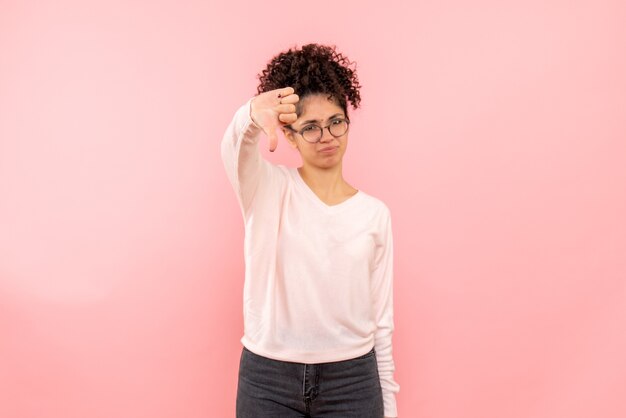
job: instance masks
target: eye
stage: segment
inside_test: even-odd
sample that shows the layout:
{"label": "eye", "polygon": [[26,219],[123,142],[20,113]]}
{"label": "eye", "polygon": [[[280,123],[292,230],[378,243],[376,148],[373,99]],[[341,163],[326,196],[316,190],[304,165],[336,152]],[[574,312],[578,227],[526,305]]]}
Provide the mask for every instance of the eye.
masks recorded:
{"label": "eye", "polygon": [[308,131],[318,128],[314,125],[309,125],[304,128],[303,127],[303,131]]}

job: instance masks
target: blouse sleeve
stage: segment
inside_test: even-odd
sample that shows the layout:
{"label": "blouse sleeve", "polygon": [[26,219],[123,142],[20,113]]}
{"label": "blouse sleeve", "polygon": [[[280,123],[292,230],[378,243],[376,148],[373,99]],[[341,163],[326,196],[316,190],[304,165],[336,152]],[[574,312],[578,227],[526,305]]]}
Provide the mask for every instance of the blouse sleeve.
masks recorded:
{"label": "blouse sleeve", "polygon": [[250,117],[252,97],[236,111],[224,134],[221,144],[221,157],[229,180],[235,192],[244,220],[249,217],[253,201],[260,184],[266,183],[272,175],[274,170],[279,169],[263,157],[259,150],[259,143],[263,130]]}
{"label": "blouse sleeve", "polygon": [[382,240],[377,247],[376,258],[377,263],[372,275],[372,290],[373,310],[377,328],[375,335],[375,348],[379,374],[383,395],[384,417],[397,417],[396,393],[400,391],[400,386],[394,379],[393,374],[395,370],[392,349],[392,334],[394,329],[393,310],[393,237],[390,212],[387,208],[385,219],[383,223]]}

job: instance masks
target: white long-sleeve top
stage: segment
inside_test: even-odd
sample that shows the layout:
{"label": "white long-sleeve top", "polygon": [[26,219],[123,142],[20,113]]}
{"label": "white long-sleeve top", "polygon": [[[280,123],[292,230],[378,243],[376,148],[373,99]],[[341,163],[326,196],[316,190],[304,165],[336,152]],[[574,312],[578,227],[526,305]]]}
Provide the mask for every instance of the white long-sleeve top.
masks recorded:
{"label": "white long-sleeve top", "polygon": [[392,352],[393,312],[393,243],[390,211],[385,203],[361,190],[341,203],[330,206],[322,201],[303,180],[296,168],[272,164],[260,154],[259,144],[263,131],[251,118],[251,98],[238,109],[226,130],[221,145],[221,155],[228,178],[234,189],[245,225],[244,253],[245,275],[243,294],[244,334],[240,342],[251,351],[272,359],[312,364],[345,360],[360,356],[375,348],[386,417],[397,417],[396,393],[401,389],[393,376],[395,368]]}

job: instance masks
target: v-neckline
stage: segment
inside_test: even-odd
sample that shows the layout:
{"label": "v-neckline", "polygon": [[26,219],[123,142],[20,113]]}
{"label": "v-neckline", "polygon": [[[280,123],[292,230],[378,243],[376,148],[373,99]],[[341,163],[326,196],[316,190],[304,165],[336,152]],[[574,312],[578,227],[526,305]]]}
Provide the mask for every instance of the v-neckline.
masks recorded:
{"label": "v-neckline", "polygon": [[311,199],[312,200],[325,211],[330,212],[336,211],[342,209],[351,205],[363,195],[363,191],[359,190],[354,194],[338,204],[330,205],[323,201],[308,185],[303,179],[299,172],[297,167],[292,167],[292,171],[296,180],[296,182]]}

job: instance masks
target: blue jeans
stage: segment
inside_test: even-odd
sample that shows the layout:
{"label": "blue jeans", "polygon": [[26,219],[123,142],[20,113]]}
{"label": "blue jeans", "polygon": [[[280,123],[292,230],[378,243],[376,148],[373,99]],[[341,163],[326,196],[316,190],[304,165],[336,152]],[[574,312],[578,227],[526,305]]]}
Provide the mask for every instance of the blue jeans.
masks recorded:
{"label": "blue jeans", "polygon": [[275,360],[257,354],[243,347],[240,361],[236,405],[236,418],[293,418],[297,417],[318,418],[383,418],[384,413],[382,393],[374,347],[364,355],[351,359],[334,362],[310,364]]}

